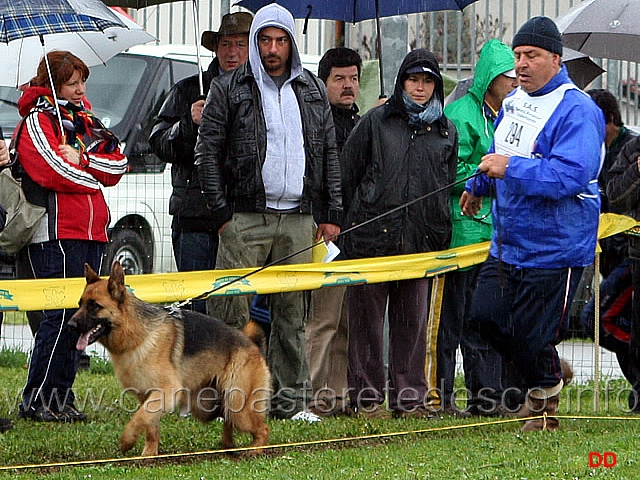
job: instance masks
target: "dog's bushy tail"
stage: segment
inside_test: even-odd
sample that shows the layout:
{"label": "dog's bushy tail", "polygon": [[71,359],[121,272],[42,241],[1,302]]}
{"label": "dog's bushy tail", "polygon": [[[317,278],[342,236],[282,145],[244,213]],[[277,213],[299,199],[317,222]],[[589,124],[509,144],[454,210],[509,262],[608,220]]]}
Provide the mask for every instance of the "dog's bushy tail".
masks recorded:
{"label": "dog's bushy tail", "polygon": [[252,341],[258,346],[264,357],[266,357],[267,340],[266,335],[264,330],[260,324],[254,320],[250,319],[245,325],[242,329],[243,333]]}
{"label": "dog's bushy tail", "polygon": [[571,366],[567,360],[561,358],[560,360],[561,366],[562,375],[564,383],[564,385],[566,385],[570,384],[573,378],[574,374]]}

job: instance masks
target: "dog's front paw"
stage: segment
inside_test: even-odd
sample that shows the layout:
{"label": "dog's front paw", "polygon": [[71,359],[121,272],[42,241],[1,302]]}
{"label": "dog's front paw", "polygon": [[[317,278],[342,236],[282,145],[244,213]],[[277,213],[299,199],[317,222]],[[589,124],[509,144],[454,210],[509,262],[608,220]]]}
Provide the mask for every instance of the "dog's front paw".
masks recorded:
{"label": "dog's front paw", "polygon": [[138,436],[129,434],[125,431],[122,435],[120,441],[120,449],[123,453],[128,451],[132,449],[135,445],[137,441]]}

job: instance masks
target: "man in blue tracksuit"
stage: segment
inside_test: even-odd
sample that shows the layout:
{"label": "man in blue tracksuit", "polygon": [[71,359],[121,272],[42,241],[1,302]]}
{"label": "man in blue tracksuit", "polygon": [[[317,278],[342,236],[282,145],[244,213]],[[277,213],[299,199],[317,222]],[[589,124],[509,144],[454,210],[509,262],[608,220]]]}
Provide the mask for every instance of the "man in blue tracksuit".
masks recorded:
{"label": "man in blue tracksuit", "polygon": [[549,416],[525,421],[522,431],[555,430],[559,425],[556,414],[563,382],[557,347],[568,327],[570,304],[584,268],[594,261],[600,203],[597,180],[604,154],[605,123],[602,113],[593,101],[573,84],[561,62],[562,48],[561,35],[552,20],[546,17],[534,17],[523,25],[513,39],[519,87],[505,99],[497,121],[493,146],[477,167],[482,174],[468,181],[459,204],[466,215],[477,214],[483,196],[493,195],[492,213],[494,228],[489,256],[482,268],[472,302],[472,321],[477,322],[482,335],[519,368],[527,392],[524,413],[539,417],[543,412]]}

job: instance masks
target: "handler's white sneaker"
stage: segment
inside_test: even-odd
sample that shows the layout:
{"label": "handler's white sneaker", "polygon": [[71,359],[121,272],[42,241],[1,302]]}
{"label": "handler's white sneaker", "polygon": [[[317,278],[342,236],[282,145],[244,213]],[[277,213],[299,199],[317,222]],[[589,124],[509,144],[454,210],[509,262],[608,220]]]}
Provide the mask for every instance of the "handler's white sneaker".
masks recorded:
{"label": "handler's white sneaker", "polygon": [[312,412],[306,410],[302,410],[291,417],[290,419],[296,421],[303,421],[309,423],[314,423],[322,421],[321,417]]}

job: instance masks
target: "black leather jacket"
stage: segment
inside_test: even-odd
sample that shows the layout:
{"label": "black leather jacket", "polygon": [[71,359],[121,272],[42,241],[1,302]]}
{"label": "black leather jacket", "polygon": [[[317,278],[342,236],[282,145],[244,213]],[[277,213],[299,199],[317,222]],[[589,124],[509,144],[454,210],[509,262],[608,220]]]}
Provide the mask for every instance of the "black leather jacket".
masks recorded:
{"label": "black leather jacket", "polygon": [[[194,151],[199,127],[191,119],[191,105],[200,98],[198,74],[177,82],[167,96],[157,116],[150,138],[150,143],[154,152],[164,161],[172,164],[171,173],[173,190],[169,202],[169,213],[173,216],[172,228],[193,232],[217,232],[217,227],[212,220],[213,216],[206,206],[206,197],[201,191],[200,184],[194,164]],[[219,74],[219,61],[215,57],[208,69],[203,75],[204,94],[207,94],[212,79]]]}
{"label": "black leather jacket", "polygon": [[[212,83],[203,113],[195,154],[195,159],[202,187],[208,199],[208,205],[216,217],[216,224],[220,225],[231,219],[233,212],[266,212],[266,198],[261,171],[265,160],[267,136],[260,93],[248,62],[230,74],[216,78]],[[300,213],[313,214],[317,223],[332,223],[340,226],[342,209],[340,165],[337,154],[334,126],[331,111],[322,82],[305,69],[303,74],[293,80],[292,85],[300,107],[305,145],[305,176],[300,208]]]}
{"label": "black leather jacket", "polygon": [[[624,145],[616,161],[608,172],[609,180],[606,190],[610,205],[617,211],[621,211],[640,222],[640,171],[638,165],[638,158],[640,155],[640,137],[636,137]],[[629,256],[636,260],[640,260],[640,237],[631,235],[627,235],[629,240]]]}

